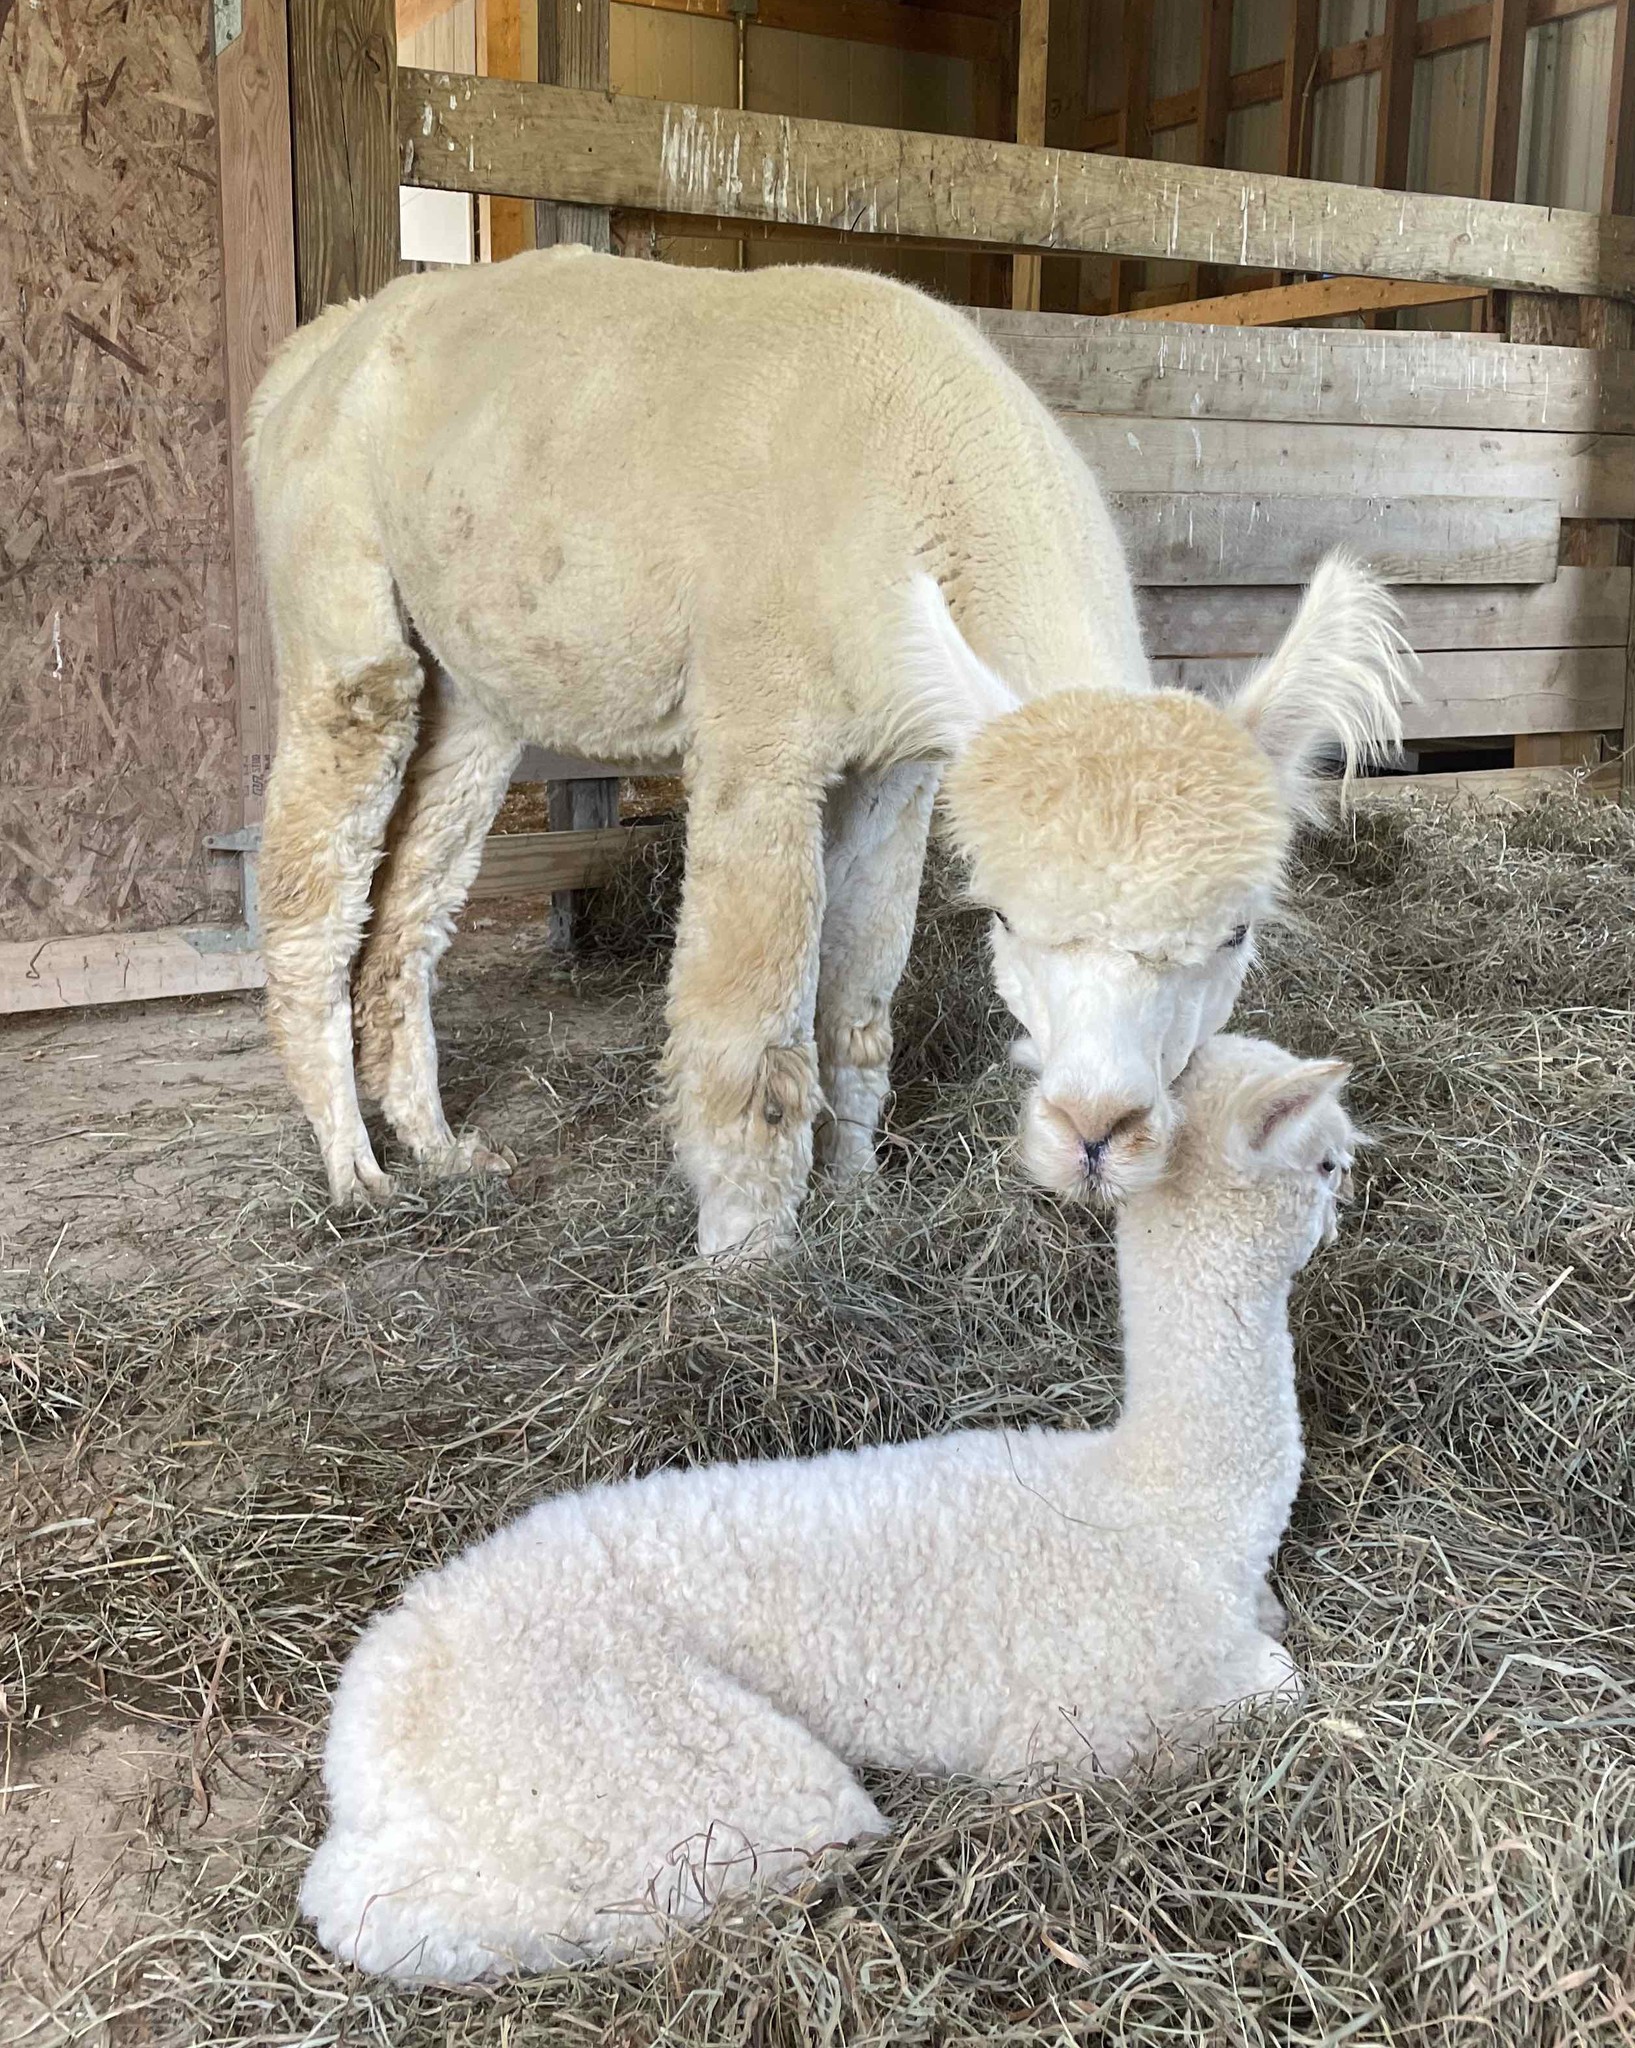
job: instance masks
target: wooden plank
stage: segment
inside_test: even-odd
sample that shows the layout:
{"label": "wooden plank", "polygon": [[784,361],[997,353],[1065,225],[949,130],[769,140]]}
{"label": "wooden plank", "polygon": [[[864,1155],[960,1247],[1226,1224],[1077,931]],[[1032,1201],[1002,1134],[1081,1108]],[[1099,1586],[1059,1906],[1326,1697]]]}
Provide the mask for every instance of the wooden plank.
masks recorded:
{"label": "wooden plank", "polygon": [[1336,277],[1310,280],[1155,309],[1141,309],[1140,318],[1212,325],[1272,325],[1339,317],[1377,309],[1450,303],[1487,296],[1482,287],[1397,282],[1377,279]]}
{"label": "wooden plank", "polygon": [[1632,0],[1617,0],[1601,205],[1604,214],[1627,215],[1635,213],[1635,23],[1632,19]]}
{"label": "wooden plank", "polygon": [[[990,63],[1001,62],[1005,54],[1005,35],[1001,17],[963,9],[952,11],[893,0],[757,0],[751,16],[755,26]],[[731,0],[624,0],[624,4],[718,20],[736,20]]]}
{"label": "wooden plank", "polygon": [[[1107,489],[1176,492],[1231,491],[1266,498],[1371,496],[1384,499],[1461,498],[1507,499],[1550,500],[1563,517],[1623,518],[1635,515],[1635,437],[1533,433],[1476,435],[1430,428],[1401,429],[1314,424],[1294,429],[1253,422],[1197,421],[1061,414],[1058,421]],[[1530,532],[1542,532],[1543,512],[1527,514]]]}
{"label": "wooden plank", "polygon": [[247,406],[273,351],[295,327],[294,208],[291,163],[287,28],[283,0],[243,0],[241,32],[216,63],[221,207],[222,310],[227,374],[227,428],[231,477],[240,797],[239,823],[259,821],[277,728],[274,660],[242,451]]}
{"label": "wooden plank", "polygon": [[[1045,139],[1049,26],[1049,0],[1020,0],[1018,27],[1018,50],[1015,137],[1019,143],[1042,144]],[[1012,306],[1019,310],[1039,310],[1042,259],[1024,255],[1014,259],[1012,278]]]}
{"label": "wooden plank", "polygon": [[[608,91],[610,75],[610,27],[609,0],[538,0],[538,79],[542,86]],[[541,192],[519,196],[535,198],[535,247],[544,248],[563,243],[581,243],[606,253],[612,249],[610,211],[606,204],[574,203],[579,195],[565,192]]]}
{"label": "wooden plank", "polygon": [[[483,75],[517,79],[524,77],[522,0],[477,0],[477,70]],[[485,196],[480,201],[482,247],[485,261],[503,261],[533,245],[531,210],[523,200]],[[400,5],[399,34],[403,33]]]}
{"label": "wooden plank", "polygon": [[[1395,591],[1409,645],[1419,652],[1588,646],[1623,647],[1631,621],[1631,569],[1560,567],[1553,582],[1518,586],[1398,586]],[[1153,657],[1263,656],[1273,651],[1293,617],[1301,593],[1297,587],[1189,587],[1147,588],[1138,592],[1146,645]]]}
{"label": "wooden plank", "polygon": [[1361,778],[1351,783],[1347,800],[1376,807],[1422,800],[1469,803],[1485,807],[1530,803],[1546,793],[1564,793],[1576,789],[1592,796],[1609,797],[1617,793],[1605,769],[1586,774],[1568,766],[1539,766]]}
{"label": "wooden plank", "polygon": [[1310,166],[1313,94],[1319,47],[1320,0],[1290,0],[1290,24],[1281,80],[1282,118],[1279,161],[1286,176],[1306,177]]}
{"label": "wooden plank", "polygon": [[1516,197],[1522,112],[1522,95],[1528,22],[1528,0],[1491,0],[1492,27],[1488,58],[1479,190],[1484,199],[1512,200]]}
{"label": "wooden plank", "polygon": [[259,953],[247,946],[247,934],[222,927],[166,927],[155,931],[0,942],[0,1014],[17,1014],[118,1002],[232,992],[264,987],[265,976]]}
{"label": "wooden plank", "polygon": [[403,181],[442,189],[565,198],[586,206],[619,206],[940,238],[986,240],[1020,248],[1157,257],[1513,288],[1635,296],[1635,221],[1432,195],[1392,193],[1208,167],[1096,157],[1054,149],[698,107],[405,69],[398,86]]}
{"label": "wooden plank", "polygon": [[[1115,148],[1122,159],[1148,158],[1152,151],[1147,115],[1150,96],[1150,47],[1153,0],[1122,0],[1120,15],[1121,92]],[[1133,264],[1121,258],[1112,264],[1108,304],[1115,313],[1127,309],[1138,281]]]}
{"label": "wooden plank", "polygon": [[398,273],[398,182],[394,122],[396,47],[392,0],[289,0],[298,318],[309,321],[326,306],[378,291]]}
{"label": "wooden plank", "polygon": [[599,830],[530,832],[490,835],[485,841],[481,866],[470,893],[471,901],[520,894],[553,894],[593,887],[607,880],[658,828],[634,826]]}
{"label": "wooden plank", "polygon": [[[1271,330],[1148,324],[1125,319],[983,312],[972,315],[980,329],[1049,405],[1062,410],[1177,418],[1299,421],[1526,431],[1635,433],[1635,357],[1560,346],[1519,347],[1494,337],[1431,333],[1374,334],[1355,330]],[[1572,307],[1575,301],[1539,298],[1533,304]]]}
{"label": "wooden plank", "polygon": [[[1416,684],[1420,700],[1404,708],[1405,738],[1411,742],[1573,730],[1616,730],[1623,713],[1624,657],[1621,648],[1514,650],[1497,659],[1491,652],[1436,652],[1423,656]],[[1207,659],[1155,661],[1154,674],[1161,682],[1216,694],[1230,690],[1252,670],[1252,662]]]}
{"label": "wooden plank", "polygon": [[1139,585],[1278,585],[1304,581],[1329,549],[1345,546],[1392,583],[1539,583],[1555,577],[1559,524],[1553,501],[1374,497],[1349,494],[1293,496],[1274,490],[1263,495],[1111,489],[1107,495],[1115,522],[1124,538],[1132,576]]}
{"label": "wooden plank", "polygon": [[1407,182],[1416,52],[1417,0],[1386,0],[1373,184],[1383,190],[1402,190]]}
{"label": "wooden plank", "polygon": [[[1222,166],[1226,161],[1233,12],[1233,0],[1201,0],[1200,41],[1200,75],[1194,160],[1201,165]],[[1189,297],[1198,301],[1219,292],[1223,276],[1218,266],[1198,264],[1192,268]]]}

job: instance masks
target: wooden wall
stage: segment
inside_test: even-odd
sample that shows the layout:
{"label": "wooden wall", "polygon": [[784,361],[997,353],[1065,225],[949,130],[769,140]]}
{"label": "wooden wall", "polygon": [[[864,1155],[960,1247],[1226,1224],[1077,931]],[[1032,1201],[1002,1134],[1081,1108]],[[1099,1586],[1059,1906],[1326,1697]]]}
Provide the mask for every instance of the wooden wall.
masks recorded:
{"label": "wooden wall", "polygon": [[212,86],[200,0],[148,0],[134,9],[89,0],[24,0],[0,36],[0,377],[0,637],[8,667],[0,699],[0,938],[144,928],[204,918],[213,907],[204,832],[234,823],[238,788],[216,147]]}

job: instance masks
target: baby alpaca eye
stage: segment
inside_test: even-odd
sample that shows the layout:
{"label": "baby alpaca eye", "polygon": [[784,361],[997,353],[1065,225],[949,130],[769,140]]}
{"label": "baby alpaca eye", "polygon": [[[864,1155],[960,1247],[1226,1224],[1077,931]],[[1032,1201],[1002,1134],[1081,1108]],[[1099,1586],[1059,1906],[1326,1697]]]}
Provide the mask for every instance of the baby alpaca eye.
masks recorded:
{"label": "baby alpaca eye", "polygon": [[1338,1169],[1336,1160],[1330,1156],[1325,1156],[1319,1163],[1319,1172],[1326,1177],[1334,1174]]}
{"label": "baby alpaca eye", "polygon": [[1247,939],[1250,927],[1246,924],[1241,924],[1234,930],[1222,944],[1222,950],[1231,950],[1241,947]]}
{"label": "baby alpaca eye", "polygon": [[995,909],[992,914],[1007,932],[1011,931],[1012,927],[1008,918],[1002,911]]}

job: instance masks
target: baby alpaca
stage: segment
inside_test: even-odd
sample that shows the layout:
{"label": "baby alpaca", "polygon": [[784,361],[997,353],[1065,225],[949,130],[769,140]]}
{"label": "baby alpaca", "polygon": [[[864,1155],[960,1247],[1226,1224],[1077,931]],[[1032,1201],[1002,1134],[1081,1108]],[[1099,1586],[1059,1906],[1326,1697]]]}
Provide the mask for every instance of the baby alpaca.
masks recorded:
{"label": "baby alpaca", "polygon": [[984,1431],[804,1460],[672,1471],[545,1501],[502,1532],[410,1587],[400,1607],[373,1622],[340,1677],[325,1763],[333,1826],[307,1871],[301,1906],[340,1957],[398,1977],[467,1980],[639,1950],[753,1880],[790,1880],[820,1848],[889,1828],[852,1771],[860,1764],[1006,1780],[1040,1764],[1073,1776],[1123,1771],[1140,1757],[1191,1749],[1241,1703],[1298,1695],[1291,1658],[1264,1630],[1266,1569],[1286,1523],[1302,1463],[1287,1304],[1291,1278],[1333,1227],[1355,1136],[1338,1099],[1346,1068],[1223,1036],[1201,1048],[1179,1088],[1185,1118],[1165,1177],[1130,1197],[1117,1220],[1128,1390],[1121,1420],[1105,1431]]}

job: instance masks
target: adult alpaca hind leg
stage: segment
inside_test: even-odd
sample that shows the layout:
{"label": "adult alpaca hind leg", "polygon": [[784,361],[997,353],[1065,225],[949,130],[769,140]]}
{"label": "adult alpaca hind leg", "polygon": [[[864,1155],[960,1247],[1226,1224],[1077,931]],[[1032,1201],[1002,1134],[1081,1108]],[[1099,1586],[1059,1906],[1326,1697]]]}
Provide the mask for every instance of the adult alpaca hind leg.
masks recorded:
{"label": "adult alpaca hind leg", "polygon": [[892,1045],[891,1004],[909,953],[939,768],[914,762],[881,771],[851,771],[829,795],[826,820],[826,906],[822,929],[817,1028],[821,1084],[828,1112],[814,1136],[818,1161],[838,1180],[873,1171],[875,1131],[888,1089]]}
{"label": "adult alpaca hind leg", "polygon": [[395,591],[376,547],[344,530],[311,537],[313,558],[322,562],[297,602],[279,603],[281,563],[268,561],[279,657],[280,729],[262,833],[260,896],[270,1029],[323,1154],[332,1201],[343,1208],[390,1194],[360,1114],[353,1060],[350,974],[369,909],[370,885],[415,735],[424,671],[405,634]]}
{"label": "adult alpaca hind leg", "polygon": [[389,847],[373,891],[373,915],[364,945],[355,988],[359,1078],[366,1092],[378,1098],[394,1131],[422,1167],[436,1173],[507,1172],[510,1165],[473,1130],[456,1139],[446,1120],[439,1095],[437,1050],[431,1010],[435,973],[481,861],[483,843],[521,751],[521,740],[439,670],[426,694],[420,735],[389,830]]}

